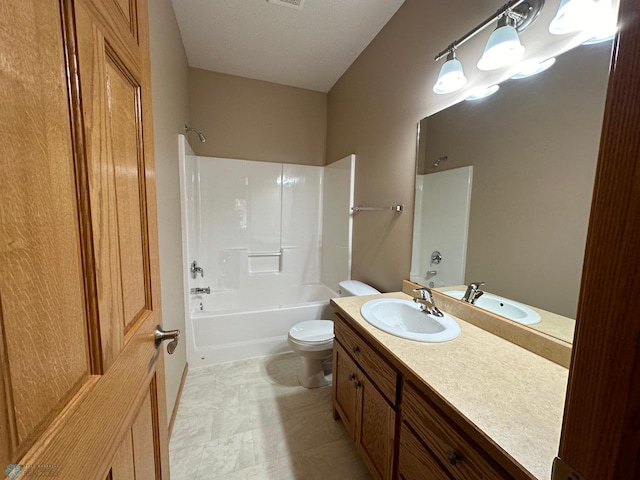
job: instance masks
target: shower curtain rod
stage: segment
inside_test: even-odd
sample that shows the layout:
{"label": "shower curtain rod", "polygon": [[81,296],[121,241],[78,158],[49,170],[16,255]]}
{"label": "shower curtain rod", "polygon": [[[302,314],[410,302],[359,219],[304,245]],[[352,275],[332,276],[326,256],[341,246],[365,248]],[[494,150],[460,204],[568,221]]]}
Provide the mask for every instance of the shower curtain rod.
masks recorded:
{"label": "shower curtain rod", "polygon": [[396,212],[402,212],[403,210],[403,205],[401,204],[400,204],[388,207],[366,207],[360,206],[352,207],[352,211],[356,212],[365,211],[385,211],[390,210]]}

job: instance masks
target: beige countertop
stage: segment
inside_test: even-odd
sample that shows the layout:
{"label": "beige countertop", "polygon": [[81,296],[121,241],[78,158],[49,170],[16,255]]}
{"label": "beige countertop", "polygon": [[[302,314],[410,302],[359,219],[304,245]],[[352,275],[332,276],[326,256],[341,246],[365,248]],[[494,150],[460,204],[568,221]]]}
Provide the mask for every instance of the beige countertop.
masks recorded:
{"label": "beige countertop", "polygon": [[568,375],[567,369],[457,318],[462,333],[456,340],[440,343],[422,343],[397,337],[382,331],[366,322],[360,314],[360,308],[368,300],[385,297],[411,299],[408,295],[399,292],[372,296],[336,298],[331,302],[351,317],[365,331],[379,343],[380,349],[396,359],[438,393],[512,457],[537,478],[550,479],[552,462],[558,451]]}

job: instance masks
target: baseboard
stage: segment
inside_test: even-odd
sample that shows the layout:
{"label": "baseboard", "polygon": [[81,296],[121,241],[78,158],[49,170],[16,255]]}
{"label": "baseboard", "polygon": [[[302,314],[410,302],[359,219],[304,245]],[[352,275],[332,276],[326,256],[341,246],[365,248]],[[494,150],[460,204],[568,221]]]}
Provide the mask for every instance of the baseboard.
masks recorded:
{"label": "baseboard", "polygon": [[181,379],[175,403],[173,409],[171,417],[168,428],[168,434],[169,440],[171,437],[174,424],[177,414],[182,394],[184,386],[188,371],[189,366],[188,361],[185,365]]}

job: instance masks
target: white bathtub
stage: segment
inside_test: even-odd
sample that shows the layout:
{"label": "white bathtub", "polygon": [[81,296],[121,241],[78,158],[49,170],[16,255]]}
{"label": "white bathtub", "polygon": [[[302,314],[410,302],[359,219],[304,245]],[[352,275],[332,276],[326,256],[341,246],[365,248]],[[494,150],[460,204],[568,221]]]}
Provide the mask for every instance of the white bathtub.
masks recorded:
{"label": "white bathtub", "polygon": [[[290,328],[300,321],[316,319],[332,319],[333,311],[329,304],[329,299],[338,295],[323,284],[298,285],[280,293],[255,291],[245,298],[237,298],[239,291],[216,292],[192,298],[192,306],[191,321],[193,337],[193,353],[189,359],[190,366],[194,367],[291,351],[287,341],[287,335]],[[243,306],[242,310],[227,308],[233,304]]]}

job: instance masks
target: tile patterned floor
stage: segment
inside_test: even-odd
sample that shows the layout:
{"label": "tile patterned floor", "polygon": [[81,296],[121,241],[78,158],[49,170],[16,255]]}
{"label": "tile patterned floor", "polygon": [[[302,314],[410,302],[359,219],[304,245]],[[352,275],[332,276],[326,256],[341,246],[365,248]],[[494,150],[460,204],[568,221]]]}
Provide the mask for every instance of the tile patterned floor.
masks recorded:
{"label": "tile patterned floor", "polygon": [[170,442],[171,480],[333,480],[371,480],[370,476],[341,422],[332,420],[331,387],[307,390],[298,384],[296,376],[300,360],[293,352],[281,355],[244,360],[195,369],[188,374]]}

